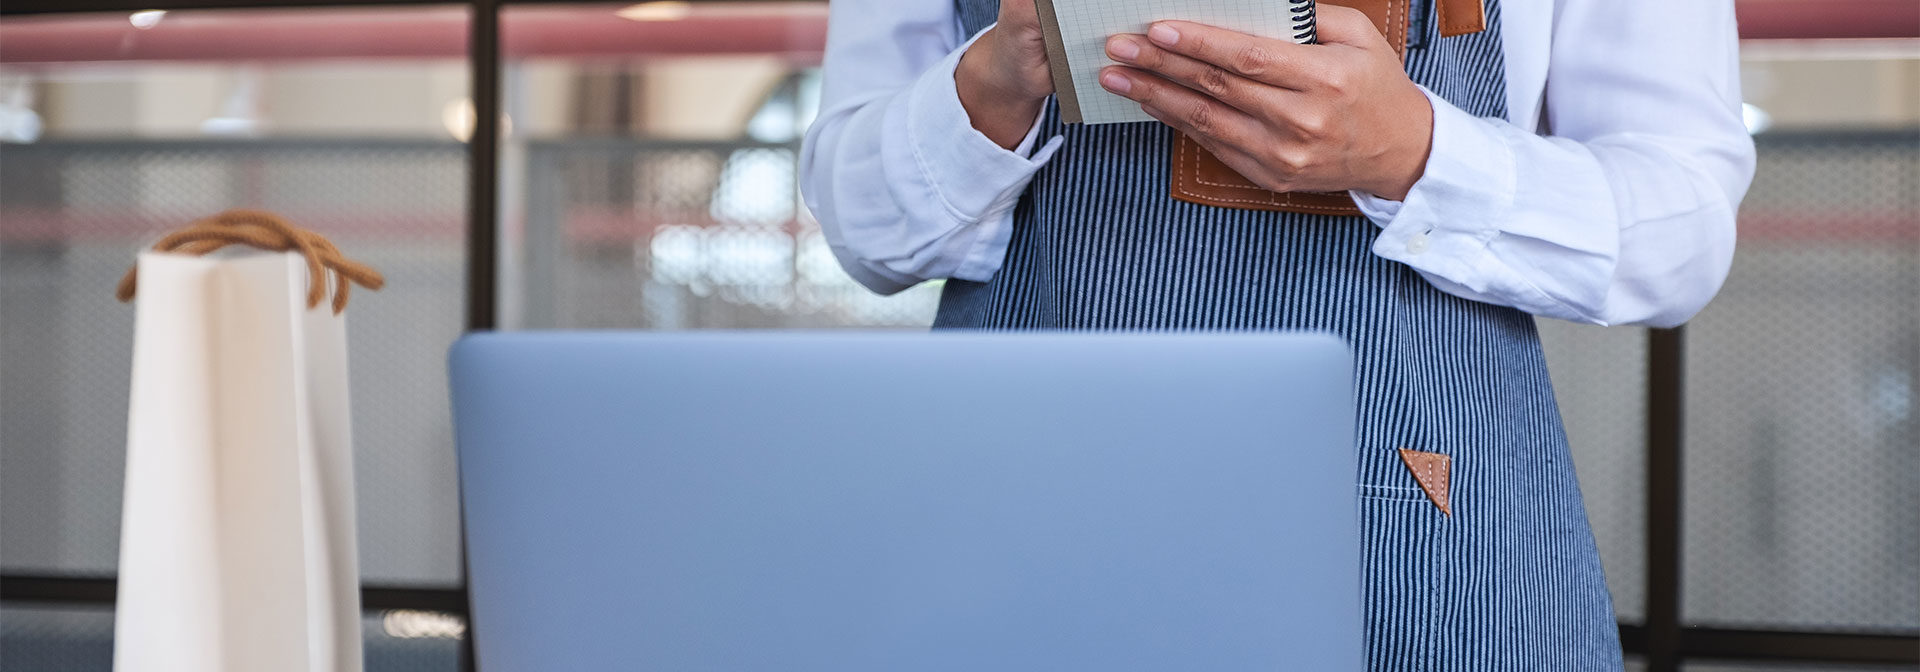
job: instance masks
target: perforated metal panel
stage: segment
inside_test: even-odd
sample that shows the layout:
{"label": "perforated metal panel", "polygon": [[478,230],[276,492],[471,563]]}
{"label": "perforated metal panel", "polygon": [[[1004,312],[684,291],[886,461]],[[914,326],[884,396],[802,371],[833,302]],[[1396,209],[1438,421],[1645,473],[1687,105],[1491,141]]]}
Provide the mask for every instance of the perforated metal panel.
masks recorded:
{"label": "perforated metal panel", "polygon": [[1619,619],[1626,622],[1642,621],[1645,603],[1645,510],[1647,330],[1643,328],[1604,328],[1542,318],[1538,324],[1587,509]]}
{"label": "perforated metal panel", "polygon": [[937,282],[890,297],[880,297],[855,284],[840,268],[800,198],[796,179],[798,143],[712,142],[600,139],[588,141],[538,141],[527,144],[529,189],[524,229],[507,243],[508,324],[525,328],[711,328],[926,327],[939,299]]}
{"label": "perforated metal panel", "polygon": [[1861,665],[1827,665],[1804,663],[1765,664],[1751,663],[1696,663],[1685,665],[1681,668],[1689,672],[1911,672],[1914,668],[1905,666]]}
{"label": "perforated metal panel", "polygon": [[10,604],[0,610],[0,672],[102,672],[112,669],[113,653],[112,648],[114,624],[112,610],[107,608],[76,608]]}
{"label": "perforated metal panel", "polygon": [[459,672],[466,627],[463,619],[451,615],[431,612],[400,611],[396,612],[370,612],[361,620],[365,663],[364,672]]}
{"label": "perforated metal panel", "polygon": [[1760,170],[1742,216],[1741,248],[1721,296],[1689,328],[1687,350],[1684,611],[1689,623],[1777,628],[1920,629],[1920,421],[1914,390],[1920,376],[1920,192],[1915,189],[1920,136],[1910,132],[1760,136]]}
{"label": "perforated metal panel", "polygon": [[[9,604],[0,610],[0,672],[104,672],[113,668],[114,612],[109,608]],[[361,620],[366,672],[457,672],[465,625],[458,619],[442,614],[415,612],[371,612]]]}
{"label": "perforated metal panel", "polygon": [[129,141],[52,141],[0,149],[0,354],[0,564],[9,572],[110,575],[116,567],[134,308],[114,302],[112,289],[141,246],[195,218],[237,205],[270,209],[331,237],[349,256],[371,264],[388,275],[386,291],[355,293],[348,321],[363,574],[369,581],[452,584],[458,582],[458,525],[452,445],[444,388],[444,352],[463,327],[465,148],[450,141]]}

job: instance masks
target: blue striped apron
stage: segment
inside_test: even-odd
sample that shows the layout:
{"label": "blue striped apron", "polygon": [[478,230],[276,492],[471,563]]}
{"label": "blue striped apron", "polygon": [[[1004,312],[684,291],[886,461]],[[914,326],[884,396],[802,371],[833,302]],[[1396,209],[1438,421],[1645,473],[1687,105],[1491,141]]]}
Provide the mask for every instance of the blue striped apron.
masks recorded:
{"label": "blue striped apron", "polygon": [[[989,283],[947,282],[935,328],[987,329],[1318,330],[1342,334],[1357,352],[1359,488],[1364,530],[1368,645],[1371,670],[1620,670],[1622,663],[1612,608],[1532,318],[1522,312],[1442,294],[1409,268],[1370,253],[1378,229],[1364,218],[1220,209],[1174,201],[1168,196],[1171,131],[1158,123],[1065,127],[1051,111],[1040,136],[1065,135],[1064,147],[1036,177],[1016,209],[1013,236],[1002,269]],[[1414,80],[1477,117],[1505,117],[1506,98],[1498,0],[1487,0],[1488,31],[1442,40],[1429,20],[1417,22],[1405,66]],[[1428,501],[1397,452],[1402,447],[1452,456],[1451,517]],[[999,0],[955,0],[962,26],[969,36],[995,21]]]}

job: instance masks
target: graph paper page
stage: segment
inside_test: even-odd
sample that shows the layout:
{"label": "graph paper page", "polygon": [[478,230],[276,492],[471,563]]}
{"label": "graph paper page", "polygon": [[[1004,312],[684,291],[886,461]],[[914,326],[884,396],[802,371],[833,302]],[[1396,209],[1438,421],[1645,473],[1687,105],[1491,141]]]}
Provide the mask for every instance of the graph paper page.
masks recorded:
{"label": "graph paper page", "polygon": [[1184,20],[1277,39],[1292,39],[1297,12],[1304,8],[1310,17],[1310,2],[1300,0],[1045,0],[1050,1],[1059,26],[1060,42],[1066,54],[1074,91],[1083,121],[1088,124],[1152,121],[1137,103],[1107,92],[1097,81],[1101,68],[1115,63],[1106,55],[1106,41],[1117,34],[1144,34],[1153,21]]}

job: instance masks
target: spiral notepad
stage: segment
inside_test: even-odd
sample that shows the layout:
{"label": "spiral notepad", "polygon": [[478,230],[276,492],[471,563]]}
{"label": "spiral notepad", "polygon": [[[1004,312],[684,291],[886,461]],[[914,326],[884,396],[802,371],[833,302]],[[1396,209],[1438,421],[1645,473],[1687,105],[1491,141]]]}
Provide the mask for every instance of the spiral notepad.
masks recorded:
{"label": "spiral notepad", "polygon": [[1094,124],[1151,121],[1138,104],[1104,90],[1097,81],[1101,69],[1114,63],[1106,56],[1105,45],[1110,36],[1126,33],[1144,34],[1151,23],[1163,20],[1184,20],[1272,38],[1311,44],[1315,38],[1314,0],[1036,0],[1044,30],[1063,122]]}

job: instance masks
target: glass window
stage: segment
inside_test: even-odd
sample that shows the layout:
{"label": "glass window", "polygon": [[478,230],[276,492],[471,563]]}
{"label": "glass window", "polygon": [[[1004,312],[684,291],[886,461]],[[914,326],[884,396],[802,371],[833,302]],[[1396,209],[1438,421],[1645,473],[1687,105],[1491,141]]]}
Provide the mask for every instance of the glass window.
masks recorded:
{"label": "glass window", "polygon": [[[1920,627],[1920,580],[1900,564],[1920,555],[1911,531],[1920,527],[1920,488],[1893,475],[1916,473],[1911,390],[1917,371],[1920,226],[1916,224],[1916,131],[1920,123],[1920,63],[1903,44],[1878,41],[1748,42],[1743,72],[1747,123],[1756,134],[1761,164],[1741,216],[1740,250],[1728,286],[1688,331],[1685,606],[1689,620],[1738,626]],[[1586,501],[1619,615],[1626,623],[1642,620],[1645,594],[1645,329],[1590,327],[1543,319],[1540,326]]]}
{"label": "glass window", "polygon": [[409,610],[391,610],[368,613],[362,621],[362,632],[366,672],[459,672],[466,627],[465,620],[455,615],[437,612]]}
{"label": "glass window", "polygon": [[0,549],[0,566],[10,573],[111,575],[116,567],[134,309],[113,301],[113,287],[143,244],[194,219],[233,207],[267,208],[331,237],[344,252],[385,272],[390,283],[385,291],[356,293],[349,321],[362,571],[367,582],[454,585],[459,581],[456,485],[445,389],[444,353],[464,327],[466,150],[460,139],[470,123],[465,8],[148,12],[6,18],[4,51],[0,51],[0,283]]}
{"label": "glass window", "polygon": [[[113,668],[114,616],[111,608],[8,603],[0,612],[0,672],[96,672]],[[399,610],[369,613],[361,620],[366,672],[458,672],[465,627],[463,619],[443,613]]]}
{"label": "glass window", "polygon": [[10,603],[0,609],[0,672],[94,672],[112,669],[114,620],[112,608],[62,606]]}
{"label": "glass window", "polygon": [[1760,158],[1756,180],[1740,214],[1740,249],[1725,289],[1687,331],[1684,606],[1688,623],[1737,627],[1913,631],[1920,626],[1920,576],[1913,571],[1920,554],[1920,450],[1920,414],[1914,390],[1920,378],[1920,180],[1920,62],[1909,43],[1835,41],[1819,43],[1750,43],[1746,49],[1745,80]]}
{"label": "glass window", "polygon": [[1809,663],[1695,663],[1682,666],[1688,672],[1888,672],[1911,671],[1912,667],[1873,665],[1840,665]]}
{"label": "glass window", "polygon": [[1622,622],[1638,623],[1644,619],[1645,583],[1647,329],[1635,327],[1604,328],[1542,318],[1538,323],[1581,488],[1618,616]]}
{"label": "glass window", "polygon": [[803,134],[817,112],[827,10],[825,2],[705,2],[507,7],[502,15],[509,136],[503,160],[502,324],[519,328],[606,328],[923,327],[931,323],[939,283],[930,283],[893,297],[878,297],[857,285],[838,267],[799,195],[796,163]]}

